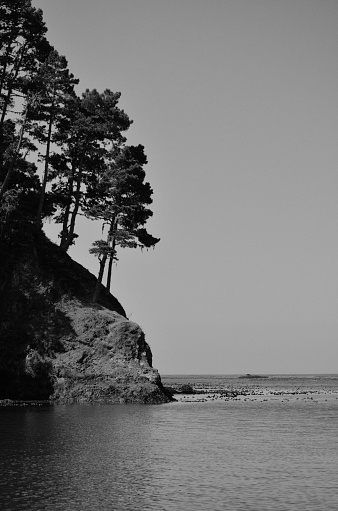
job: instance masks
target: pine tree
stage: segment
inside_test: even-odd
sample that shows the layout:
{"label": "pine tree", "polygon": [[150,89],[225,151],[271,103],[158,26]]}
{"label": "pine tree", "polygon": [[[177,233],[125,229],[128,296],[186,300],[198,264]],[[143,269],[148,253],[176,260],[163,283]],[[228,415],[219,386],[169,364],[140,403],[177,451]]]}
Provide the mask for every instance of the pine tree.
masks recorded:
{"label": "pine tree", "polygon": [[[0,7],[0,145],[0,172],[2,179],[2,183],[0,191],[0,199],[2,199],[10,183],[10,179],[21,149],[24,135],[27,130],[27,124],[30,109],[37,99],[37,93],[34,78],[40,65],[52,49],[45,37],[46,28],[42,18],[42,11],[31,7],[31,0],[0,0]],[[17,98],[21,99],[22,106],[18,122],[20,129],[15,151],[12,152],[12,159],[4,158],[6,144],[5,135],[5,123],[8,115],[13,107],[20,108],[20,102]]]}
{"label": "pine tree", "polygon": [[99,240],[94,243],[90,252],[98,257],[100,262],[100,269],[96,288],[94,294],[93,300],[96,301],[98,297],[106,262],[109,261],[106,287],[110,291],[113,260],[116,260],[117,247],[124,248],[147,248],[154,247],[160,240],[150,235],[144,227],[152,212],[147,206],[151,204],[153,192],[148,182],[144,182],[145,174],[143,167],[147,162],[143,145],[137,146],[128,146],[121,148],[116,152],[114,160],[96,182],[92,182],[88,191],[86,204],[84,208],[85,213],[89,218],[102,220],[104,226],[108,227],[107,240]]}
{"label": "pine tree", "polygon": [[45,146],[45,152],[43,156],[44,162],[44,168],[43,179],[38,210],[37,213],[36,224],[40,226],[49,172],[49,162],[51,147],[53,140],[53,129],[58,119],[62,119],[65,112],[65,105],[69,97],[74,97],[74,85],[79,83],[70,72],[67,67],[67,61],[65,57],[59,55],[54,49],[40,68],[35,79],[40,92],[39,101],[34,109],[30,110],[30,118],[38,121],[37,125],[33,133],[39,142]]}
{"label": "pine tree", "polygon": [[89,183],[104,165],[104,161],[109,155],[115,146],[119,146],[126,140],[121,132],[128,129],[131,123],[124,111],[117,107],[120,93],[114,93],[107,88],[103,93],[98,93],[95,89],[91,91],[86,90],[82,97],[70,101],[68,108],[68,115],[66,119],[59,123],[58,130],[59,134],[57,139],[62,145],[63,157],[53,159],[53,165],[58,174],[59,181],[53,187],[54,193],[64,193],[67,198],[66,203],[61,205],[61,213],[57,219],[63,223],[60,245],[66,252],[74,240],[76,217],[82,205],[86,199],[86,191]]}
{"label": "pine tree", "polygon": [[[117,248],[152,248],[160,241],[147,232],[145,225],[152,213],[148,206],[152,203],[152,190],[145,178],[144,165],[148,162],[142,146],[126,146],[125,132],[132,123],[128,116],[119,106],[120,94],[107,89],[100,93],[95,89],[85,91],[79,98],[74,91],[74,85],[79,83],[68,70],[66,58],[58,54],[45,37],[46,29],[41,10],[33,8],[30,0],[0,0],[0,237],[8,243],[20,240],[26,231],[41,229],[43,216],[54,214],[54,220],[62,225],[60,236],[62,249],[67,251],[76,238],[75,227],[78,214],[83,214],[92,219],[101,220],[106,231],[106,239],[96,241],[90,251],[99,258],[100,266],[94,297],[95,302],[98,298],[105,269],[108,262],[107,289],[110,290],[113,262],[117,260]],[[37,150],[34,140],[44,147],[39,156],[44,163],[42,183],[38,177],[36,165],[26,160],[30,152]],[[51,192],[47,192],[47,182],[51,182]]]}
{"label": "pine tree", "polygon": [[28,93],[27,87],[36,73],[40,63],[44,61],[52,49],[45,36],[47,29],[43,20],[41,10],[33,8],[30,0],[0,0],[0,47],[0,99],[1,103],[0,124],[0,134],[2,133],[3,125],[9,109],[13,104],[14,98],[18,95],[24,96]]}

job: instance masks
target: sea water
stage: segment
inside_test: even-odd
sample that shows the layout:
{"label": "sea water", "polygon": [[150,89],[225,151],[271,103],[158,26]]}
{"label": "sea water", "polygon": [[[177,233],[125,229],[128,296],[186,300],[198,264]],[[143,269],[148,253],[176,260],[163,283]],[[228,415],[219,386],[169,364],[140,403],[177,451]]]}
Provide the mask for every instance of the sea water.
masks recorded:
{"label": "sea water", "polygon": [[[0,511],[46,510],[53,511],[151,511],[331,511],[338,509],[337,475],[338,471],[338,375],[325,376],[272,376],[267,379],[251,380],[220,376],[172,376],[163,378],[164,383],[178,386],[186,382],[208,394],[177,396],[178,402],[165,405],[94,405],[0,407]],[[228,399],[214,391],[227,389],[246,390],[234,399]]]}

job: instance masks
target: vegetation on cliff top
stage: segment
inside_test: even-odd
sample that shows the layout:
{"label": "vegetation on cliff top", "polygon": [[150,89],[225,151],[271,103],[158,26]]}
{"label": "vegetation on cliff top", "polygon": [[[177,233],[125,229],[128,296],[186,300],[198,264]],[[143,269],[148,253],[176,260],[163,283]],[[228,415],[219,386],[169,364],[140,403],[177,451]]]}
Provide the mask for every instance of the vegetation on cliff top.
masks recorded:
{"label": "vegetation on cliff top", "polygon": [[76,240],[76,221],[79,214],[101,221],[105,238],[96,241],[90,251],[99,259],[99,273],[92,300],[98,301],[104,272],[108,266],[106,288],[110,290],[112,265],[117,258],[118,247],[154,247],[159,240],[147,232],[145,225],[152,213],[148,206],[152,203],[152,190],[144,171],[147,159],[142,145],[128,146],[125,134],[132,122],[119,105],[120,93],[107,89],[102,92],[87,89],[80,96],[74,91],[78,81],[69,70],[67,61],[48,41],[42,11],[33,7],[30,0],[0,0],[0,246],[3,251],[10,245],[20,244],[28,232],[41,232],[43,220],[47,217],[60,224],[60,247],[65,253]]}
{"label": "vegetation on cliff top", "polygon": [[[132,122],[119,105],[120,93],[107,89],[102,92],[87,89],[79,97],[75,91],[78,81],[69,70],[66,58],[49,44],[41,10],[33,8],[30,0],[0,0],[0,399],[31,400],[39,399],[65,403],[81,402],[126,402],[163,403],[172,399],[163,387],[157,370],[153,368],[151,351],[139,326],[128,320],[120,303],[110,293],[112,266],[119,248],[154,247],[159,240],[148,233],[145,224],[151,215],[152,190],[144,171],[147,159],[142,145],[128,147],[125,134]],[[76,222],[80,214],[101,222],[105,238],[95,242],[91,251],[100,261],[98,278],[70,258],[67,251],[76,240]],[[47,217],[60,225],[60,247],[49,241],[42,230],[43,222]],[[102,285],[103,274],[108,266],[106,286]]]}

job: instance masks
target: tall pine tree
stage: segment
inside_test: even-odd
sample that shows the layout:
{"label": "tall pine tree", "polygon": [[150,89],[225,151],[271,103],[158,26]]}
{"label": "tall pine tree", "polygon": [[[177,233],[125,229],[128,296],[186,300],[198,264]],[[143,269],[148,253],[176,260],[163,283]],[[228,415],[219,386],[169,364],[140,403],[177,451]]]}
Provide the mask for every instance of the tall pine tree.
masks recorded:
{"label": "tall pine tree", "polygon": [[128,146],[121,148],[116,152],[114,160],[107,168],[97,181],[92,182],[87,193],[87,200],[84,209],[87,216],[103,222],[103,228],[107,225],[107,240],[99,240],[94,243],[90,252],[98,257],[100,262],[100,267],[98,279],[93,300],[97,301],[105,267],[108,260],[107,289],[110,291],[113,261],[116,260],[117,247],[126,248],[147,248],[154,247],[160,240],[148,233],[144,226],[153,213],[147,206],[151,204],[153,192],[149,183],[145,181],[145,173],[143,166],[148,162],[142,145]]}
{"label": "tall pine tree", "polygon": [[65,57],[59,55],[54,49],[49,55],[45,62],[41,66],[35,78],[38,89],[40,91],[39,100],[36,104],[35,108],[31,108],[29,114],[31,119],[38,121],[35,129],[33,133],[39,142],[44,145],[45,149],[43,156],[44,164],[44,168],[42,184],[39,205],[37,213],[36,224],[40,226],[43,209],[49,172],[49,161],[51,149],[51,145],[55,138],[53,135],[54,128],[58,120],[63,119],[66,111],[65,106],[70,97],[75,97],[74,86],[78,82],[69,71],[67,61]]}
{"label": "tall pine tree", "polygon": [[[32,7],[30,0],[0,0],[0,7],[0,144],[0,178],[2,182],[0,190],[0,199],[2,199],[9,185],[26,129],[29,110],[35,102],[37,97],[36,85],[34,79],[40,65],[51,51],[51,47],[44,35],[47,30],[42,18],[42,11]],[[4,158],[4,149],[6,145],[5,136],[5,122],[13,107],[19,108],[22,104],[20,119],[20,126],[19,139],[11,160]]]}
{"label": "tall pine tree", "polygon": [[52,187],[55,193],[63,193],[67,200],[61,206],[61,213],[58,219],[63,225],[60,245],[66,252],[74,240],[76,218],[82,205],[86,199],[86,192],[89,181],[93,179],[93,175],[100,172],[105,159],[109,156],[114,147],[120,146],[126,139],[121,133],[128,129],[131,123],[126,113],[117,106],[121,93],[115,93],[108,89],[101,93],[95,90],[86,90],[82,97],[69,101],[68,116],[58,124],[58,134],[56,138],[62,145],[63,156],[53,158],[53,165],[59,181]]}

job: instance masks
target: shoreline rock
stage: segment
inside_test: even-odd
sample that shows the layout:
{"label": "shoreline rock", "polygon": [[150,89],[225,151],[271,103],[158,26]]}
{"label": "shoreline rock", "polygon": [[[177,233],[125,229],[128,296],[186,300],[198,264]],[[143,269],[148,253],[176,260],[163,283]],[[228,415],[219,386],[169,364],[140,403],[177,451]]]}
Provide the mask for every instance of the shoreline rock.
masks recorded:
{"label": "shoreline rock", "polygon": [[90,272],[74,261],[40,233],[26,242],[24,249],[18,251],[18,247],[1,247],[0,256],[0,400],[9,399],[16,401],[50,401],[56,403],[166,403],[173,400],[172,394],[163,387],[158,371],[152,367],[152,352],[139,325],[128,319],[121,304],[103,288],[99,303],[95,304],[91,301],[96,279]]}

